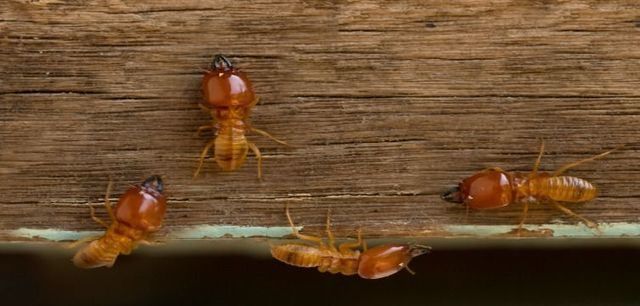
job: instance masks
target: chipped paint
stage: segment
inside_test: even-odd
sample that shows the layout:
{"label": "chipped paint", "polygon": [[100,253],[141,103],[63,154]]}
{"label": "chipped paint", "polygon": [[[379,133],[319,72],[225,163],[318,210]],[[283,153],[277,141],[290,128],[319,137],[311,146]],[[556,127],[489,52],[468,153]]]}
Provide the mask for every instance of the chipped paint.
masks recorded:
{"label": "chipped paint", "polygon": [[[264,237],[277,238],[286,236],[292,233],[291,227],[270,227],[248,226],[213,225],[201,225],[179,231],[171,234],[171,238],[180,239],[196,239],[213,238],[232,237],[236,238],[253,237]],[[300,231],[303,227],[295,227]]]}
{"label": "chipped paint", "polygon": [[[620,237],[625,236],[636,237],[640,236],[640,224],[634,223],[601,223],[598,225],[600,232],[590,228],[580,223],[576,225],[558,224],[531,225],[523,227],[527,230],[532,231],[551,231],[554,237],[588,238],[603,237]],[[507,234],[513,233],[514,226],[510,225],[450,225],[443,226],[443,230],[453,235],[473,236],[480,237],[501,236]]]}
{"label": "chipped paint", "polygon": [[92,236],[99,236],[105,232],[91,231],[72,231],[48,228],[47,229],[21,228],[15,230],[9,231],[9,236],[24,238],[35,239],[43,239],[51,241],[73,241]]}

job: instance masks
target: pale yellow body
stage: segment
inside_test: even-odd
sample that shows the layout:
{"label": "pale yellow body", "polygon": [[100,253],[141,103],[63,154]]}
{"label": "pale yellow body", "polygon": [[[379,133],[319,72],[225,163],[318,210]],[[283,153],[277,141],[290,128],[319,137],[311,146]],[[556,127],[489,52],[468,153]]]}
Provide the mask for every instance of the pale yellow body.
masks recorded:
{"label": "pale yellow body", "polygon": [[223,171],[232,171],[236,170],[242,166],[246,160],[247,155],[250,149],[255,155],[258,162],[258,178],[262,178],[262,156],[257,146],[246,139],[245,134],[252,131],[270,138],[279,143],[286,145],[288,144],[275,138],[268,133],[264,131],[251,127],[248,122],[249,109],[255,105],[255,103],[247,107],[238,106],[236,107],[231,107],[223,112],[219,110],[210,110],[205,108],[215,119],[211,125],[202,126],[198,129],[198,133],[204,130],[217,128],[216,137],[205,146],[201,153],[198,166],[193,177],[197,177],[209,150],[213,147],[216,162]]}
{"label": "pale yellow body", "polygon": [[136,241],[140,241],[145,238],[143,232],[132,228],[121,223],[113,222],[106,232],[104,236],[90,243],[76,253],[73,259],[73,263],[78,267],[83,268],[93,268],[105,266],[109,267],[113,266],[118,255],[123,254],[128,255],[137,245]]}
{"label": "pale yellow body", "polygon": [[557,209],[565,213],[582,221],[586,225],[599,231],[597,223],[581,216],[560,204],[557,202],[579,203],[589,201],[595,198],[598,192],[596,187],[589,182],[583,179],[571,176],[567,176],[561,175],[566,171],[576,166],[605,156],[616,150],[616,148],[597,155],[568,164],[561,167],[552,173],[538,172],[538,168],[544,151],[544,142],[541,143],[540,152],[533,168],[532,172],[526,175],[518,174],[513,175],[515,183],[515,200],[524,203],[521,221],[519,225],[519,230],[521,230],[526,219],[528,208],[528,203],[543,201],[548,203]]}
{"label": "pale yellow body", "polygon": [[245,135],[246,131],[242,128],[225,126],[219,129],[215,140],[214,151],[215,160],[223,171],[233,171],[241,167],[244,163],[248,154],[249,146]]}
{"label": "pale yellow body", "polygon": [[515,196],[516,202],[539,202],[548,199],[559,202],[579,203],[589,201],[593,199],[597,196],[597,188],[589,182],[583,179],[571,176],[552,176],[548,173],[538,172],[536,176],[530,179],[528,175],[517,174],[513,175],[513,180],[515,184]]}
{"label": "pale yellow body", "polygon": [[320,272],[340,273],[346,275],[353,275],[358,273],[358,268],[360,253],[358,250],[344,249],[341,251],[301,244],[284,244],[272,246],[271,251],[272,256],[279,261],[298,267],[317,267]]}

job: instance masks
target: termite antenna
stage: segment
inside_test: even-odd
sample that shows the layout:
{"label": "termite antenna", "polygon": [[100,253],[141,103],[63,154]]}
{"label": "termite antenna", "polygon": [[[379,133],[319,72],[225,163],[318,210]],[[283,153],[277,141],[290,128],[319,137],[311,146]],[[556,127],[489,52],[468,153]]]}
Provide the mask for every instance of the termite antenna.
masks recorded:
{"label": "termite antenna", "polygon": [[225,56],[220,54],[216,54],[213,59],[211,66],[212,69],[217,70],[223,70],[225,71],[233,69],[233,65],[231,63]]}
{"label": "termite antenna", "polygon": [[[143,182],[142,185],[143,186],[147,188],[151,188],[156,189],[158,192],[162,193],[164,189],[164,186],[163,181],[159,175],[152,175]],[[151,185],[155,182],[155,186]]]}

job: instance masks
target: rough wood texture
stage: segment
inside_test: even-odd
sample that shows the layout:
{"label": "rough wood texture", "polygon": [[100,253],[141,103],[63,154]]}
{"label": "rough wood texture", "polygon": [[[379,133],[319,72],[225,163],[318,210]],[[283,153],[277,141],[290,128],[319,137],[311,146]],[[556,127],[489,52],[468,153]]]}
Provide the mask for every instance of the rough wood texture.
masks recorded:
{"label": "rough wood texture", "polygon": [[[166,232],[201,224],[271,226],[287,224],[282,209],[289,202],[295,221],[312,229],[322,227],[327,209],[331,207],[337,235],[350,235],[361,226],[367,236],[448,235],[438,230],[444,224],[516,225],[520,206],[485,212],[471,212],[465,221],[465,209],[442,202],[438,194],[464,177],[489,165],[518,170],[530,170],[537,153],[540,137],[546,140],[548,151],[542,166],[548,170],[625,143],[629,146],[601,161],[585,164],[570,173],[593,181],[602,190],[599,199],[576,208],[577,213],[601,222],[638,222],[640,169],[637,139],[640,115],[640,4],[636,1],[272,1],[74,1],[5,1],[0,2],[0,229],[55,228],[70,230],[96,230],[100,227],[89,218],[87,203],[100,204],[110,175],[115,183],[114,197],[152,173],[164,175],[170,197]],[[262,102],[254,111],[253,124],[295,145],[289,149],[257,135],[250,136],[265,154],[265,182],[257,181],[254,157],[236,173],[222,173],[208,160],[200,179],[192,180],[197,158],[208,137],[197,137],[194,130],[211,119],[197,108],[202,71],[217,52],[228,56],[251,77]],[[544,206],[533,206],[528,221],[533,224],[576,222]]]}

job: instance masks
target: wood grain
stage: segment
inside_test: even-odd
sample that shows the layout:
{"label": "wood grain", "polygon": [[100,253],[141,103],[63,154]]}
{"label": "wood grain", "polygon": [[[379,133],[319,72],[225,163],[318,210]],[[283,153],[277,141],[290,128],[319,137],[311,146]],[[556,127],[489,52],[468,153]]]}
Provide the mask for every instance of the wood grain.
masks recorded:
{"label": "wood grain", "polygon": [[[288,202],[296,221],[311,231],[322,228],[327,210],[331,208],[337,235],[351,235],[358,226],[369,236],[448,235],[438,229],[450,224],[516,225],[520,206],[485,212],[472,212],[465,218],[465,209],[442,202],[438,194],[465,176],[489,166],[526,171],[532,167],[541,138],[546,140],[548,151],[542,162],[546,170],[626,144],[625,148],[600,161],[586,164],[570,172],[596,183],[602,194],[595,201],[575,207],[577,212],[596,221],[637,223],[640,210],[638,140],[640,109],[640,3],[632,0],[608,1],[272,1],[42,1],[1,1],[0,7],[0,229],[55,228],[70,230],[96,230],[100,227],[89,218],[87,203],[100,204],[110,175],[115,183],[114,197],[152,173],[165,176],[170,200],[166,232],[203,224],[286,226],[283,208]],[[257,181],[254,157],[236,173],[223,173],[209,160],[200,178],[192,180],[197,158],[208,137],[195,136],[195,129],[211,119],[197,108],[202,71],[216,53],[225,54],[250,76],[262,101],[255,109],[252,124],[295,145],[289,149],[257,135],[250,136],[264,153],[265,182]],[[576,222],[541,205],[531,207],[530,224]]]}

